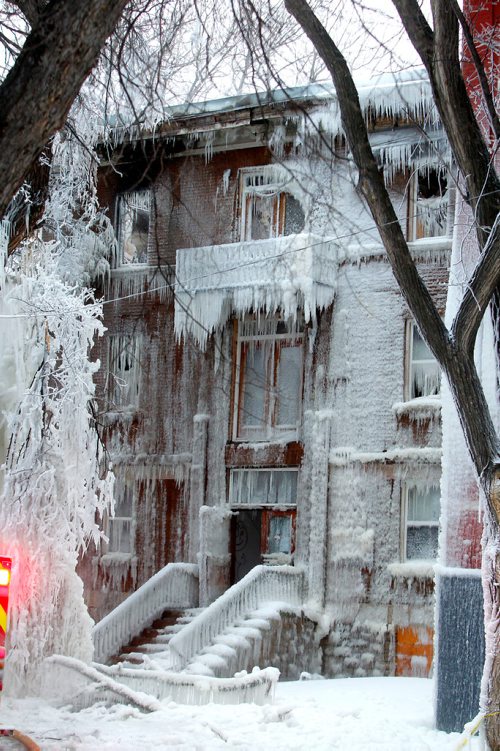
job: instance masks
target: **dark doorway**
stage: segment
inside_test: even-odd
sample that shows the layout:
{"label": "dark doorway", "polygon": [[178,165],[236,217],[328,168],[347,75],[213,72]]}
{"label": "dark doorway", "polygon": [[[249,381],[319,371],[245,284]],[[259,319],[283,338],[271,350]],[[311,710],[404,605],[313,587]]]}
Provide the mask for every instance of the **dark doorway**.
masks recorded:
{"label": "dark doorway", "polygon": [[262,513],[260,509],[252,509],[250,510],[241,510],[233,517],[234,563],[234,573],[233,582],[239,581],[242,578],[253,568],[261,563],[261,519]]}

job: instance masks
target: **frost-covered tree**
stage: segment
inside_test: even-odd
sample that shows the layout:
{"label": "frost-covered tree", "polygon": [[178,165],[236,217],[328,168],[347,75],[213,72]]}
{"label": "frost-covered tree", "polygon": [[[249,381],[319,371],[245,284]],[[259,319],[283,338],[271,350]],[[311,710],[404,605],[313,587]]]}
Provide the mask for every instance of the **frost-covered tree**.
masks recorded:
{"label": "frost-covered tree", "polygon": [[95,516],[112,505],[113,478],[106,463],[94,418],[94,374],[100,363],[91,361],[90,352],[96,337],[103,335],[102,308],[86,285],[108,269],[104,255],[114,241],[108,220],[99,211],[95,195],[95,159],[89,141],[85,147],[61,134],[53,145],[54,170],[44,217],[44,233],[33,236],[7,261],[8,225],[4,220],[2,239],[3,263],[1,309],[2,412],[7,417],[0,434],[7,441],[3,485],[0,500],[0,549],[13,558],[9,635],[10,641],[5,684],[10,693],[39,689],[44,672],[43,658],[57,651],[90,660],[92,655],[91,622],[83,602],[82,584],[75,571],[78,555],[91,539],[97,542],[100,535]]}

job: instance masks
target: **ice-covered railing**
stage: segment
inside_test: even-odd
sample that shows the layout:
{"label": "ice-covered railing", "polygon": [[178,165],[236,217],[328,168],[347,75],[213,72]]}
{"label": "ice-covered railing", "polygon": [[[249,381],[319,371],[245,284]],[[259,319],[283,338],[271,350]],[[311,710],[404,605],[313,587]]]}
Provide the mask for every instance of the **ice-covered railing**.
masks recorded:
{"label": "ice-covered railing", "polygon": [[166,610],[171,609],[196,607],[198,603],[198,566],[194,564],[180,563],[170,563],[158,572],[123,602],[95,625],[93,630],[94,660],[98,662],[104,662],[115,654],[135,636],[148,626]]}
{"label": "ice-covered railing", "polygon": [[203,348],[209,335],[222,327],[232,313],[244,314],[250,311],[263,309],[271,315],[279,309],[283,317],[296,316],[298,307],[303,310],[306,322],[315,318],[317,308],[322,309],[333,303],[337,273],[337,246],[333,240],[308,233],[301,233],[272,239],[177,250],[175,313],[175,328],[177,337],[190,333]]}
{"label": "ice-covered railing", "polygon": [[261,670],[256,667],[250,675],[244,672],[235,677],[229,678],[201,677],[185,674],[171,673],[159,670],[131,669],[120,665],[92,667],[75,659],[55,654],[46,662],[68,669],[82,677],[82,690],[73,701],[73,705],[79,709],[90,706],[97,701],[132,704],[146,711],[153,711],[159,708],[158,702],[167,698],[177,703],[192,705],[201,705],[209,703],[224,704],[252,703],[260,705],[273,702],[275,687],[279,677],[279,669],[269,667]]}
{"label": "ice-covered railing", "polygon": [[267,602],[281,602],[291,605],[302,605],[305,600],[305,577],[302,569],[291,566],[267,566],[261,565],[255,567],[242,579],[224,593],[169,640],[169,646],[174,663],[178,669],[182,669],[191,658],[213,642],[214,638],[236,623],[239,619],[256,610]]}

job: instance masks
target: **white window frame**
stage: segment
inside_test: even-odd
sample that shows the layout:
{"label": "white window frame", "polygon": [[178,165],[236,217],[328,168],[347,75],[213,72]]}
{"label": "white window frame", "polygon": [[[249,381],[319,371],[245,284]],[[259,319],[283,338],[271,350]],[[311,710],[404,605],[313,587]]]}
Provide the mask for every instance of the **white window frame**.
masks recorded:
{"label": "white window frame", "polygon": [[[117,234],[119,250],[118,264],[123,267],[128,267],[132,268],[148,266],[147,257],[149,245],[149,236],[151,228],[151,190],[149,188],[139,190],[129,191],[119,194],[117,202]],[[125,246],[126,238],[132,226],[132,217],[134,210],[148,212],[148,235],[145,252],[147,260],[141,261],[127,260],[125,253]]]}
{"label": "white window frame", "polygon": [[[134,487],[133,485],[117,483],[115,490],[116,495],[121,494],[129,498],[130,508],[130,515],[112,515],[107,513],[105,519],[105,534],[108,539],[107,546],[107,553],[131,556],[135,555],[135,508]],[[123,550],[113,547],[113,539],[122,539],[123,535],[127,535],[124,531],[128,525],[128,550]],[[115,500],[115,512],[120,510],[120,503]],[[116,530],[116,536],[113,531],[114,527]],[[118,531],[121,526],[122,530]]]}
{"label": "white window frame", "polygon": [[436,560],[437,554],[432,558],[421,559],[414,557],[408,557],[407,543],[408,529],[423,528],[429,528],[436,529],[437,534],[439,534],[439,513],[438,519],[418,520],[409,519],[409,505],[410,495],[413,490],[420,492],[424,492],[429,488],[440,490],[439,481],[426,483],[408,481],[402,485],[402,500],[401,507],[402,511],[401,518],[401,558],[402,562],[410,562],[420,560]]}
{"label": "white window frame", "polygon": [[[280,468],[234,468],[230,470],[228,503],[232,508],[237,509],[272,508],[275,509],[292,509],[297,508],[298,468],[290,467],[284,467]],[[295,475],[294,497],[285,502],[278,502],[251,500],[242,500],[238,498],[239,494],[238,484],[241,492],[241,483],[238,476],[242,478],[246,476],[251,483],[251,477],[268,475],[267,481],[268,489],[271,485],[275,477],[277,480],[277,475],[284,472]]]}
{"label": "white window frame", "polygon": [[[234,387],[233,428],[232,432],[234,441],[265,441],[286,436],[291,440],[296,440],[301,422],[304,360],[304,347],[305,335],[301,317],[294,321],[286,321],[278,317],[249,316],[237,323],[235,380]],[[270,341],[273,347],[272,366],[272,372],[267,372],[264,387],[264,419],[262,427],[245,426],[241,423],[241,415],[244,408],[240,403],[244,398],[244,383],[243,379],[247,375],[243,372],[243,350],[245,346],[254,343],[264,345]],[[276,350],[280,342],[292,341],[297,343],[290,345],[301,349],[300,366],[300,379],[297,396],[297,420],[295,424],[276,424],[277,397],[275,381],[277,373],[276,366],[279,362]],[[280,323],[284,323],[290,330],[283,333],[269,333],[245,334],[244,329],[248,322],[255,322],[257,327],[270,331]]]}
{"label": "white window frame", "polygon": [[[420,359],[415,359],[413,355],[413,343],[415,334],[420,338],[424,345],[428,348],[419,331],[414,319],[408,319],[405,324],[406,357],[405,378],[405,399],[408,401],[416,398],[423,397],[438,396],[440,392],[440,380],[441,376],[438,362],[429,350],[430,358]],[[436,393],[433,393],[416,395],[413,390],[415,367],[419,365],[433,365],[439,378],[439,387]]]}

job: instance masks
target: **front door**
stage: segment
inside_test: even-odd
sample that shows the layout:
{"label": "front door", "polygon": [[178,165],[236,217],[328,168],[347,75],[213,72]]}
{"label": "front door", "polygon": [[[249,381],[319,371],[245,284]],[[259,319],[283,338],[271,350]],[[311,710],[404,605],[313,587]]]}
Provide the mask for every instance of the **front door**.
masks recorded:
{"label": "front door", "polygon": [[233,582],[239,581],[253,568],[258,565],[264,563],[273,565],[291,563],[295,542],[295,526],[296,510],[280,510],[256,508],[238,511],[233,518]]}

